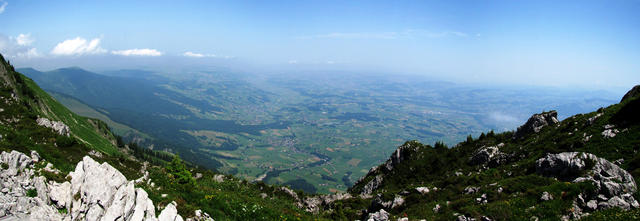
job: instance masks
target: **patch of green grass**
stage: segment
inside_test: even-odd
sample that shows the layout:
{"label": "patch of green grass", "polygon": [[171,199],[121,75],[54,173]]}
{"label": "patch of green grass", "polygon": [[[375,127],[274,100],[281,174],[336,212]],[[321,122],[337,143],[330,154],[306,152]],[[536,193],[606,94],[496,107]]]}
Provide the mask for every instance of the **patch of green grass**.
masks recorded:
{"label": "patch of green grass", "polygon": [[26,193],[26,196],[31,197],[37,197],[38,193],[36,189],[28,189]]}
{"label": "patch of green grass", "polygon": [[60,208],[62,209],[58,209],[58,212],[61,214],[68,214],[68,212],[66,208]]}

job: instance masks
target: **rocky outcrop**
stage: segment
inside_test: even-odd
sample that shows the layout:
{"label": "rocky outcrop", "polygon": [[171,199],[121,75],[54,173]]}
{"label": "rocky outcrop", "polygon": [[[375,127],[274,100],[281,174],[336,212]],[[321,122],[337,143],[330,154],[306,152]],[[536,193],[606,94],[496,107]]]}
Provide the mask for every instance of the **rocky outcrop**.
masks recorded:
{"label": "rocky outcrop", "polygon": [[60,121],[53,121],[46,118],[38,118],[36,121],[38,125],[46,127],[53,129],[56,133],[61,134],[59,135],[69,136],[70,131],[69,127],[62,122]]}
{"label": "rocky outcrop", "polygon": [[431,190],[433,191],[437,191],[438,188],[436,187],[434,187],[430,190],[430,188],[428,187],[416,187],[415,189],[418,193],[422,194],[426,194],[430,193]]}
{"label": "rocky outcrop", "polygon": [[[62,220],[62,216],[56,210],[51,207],[46,207],[50,202],[47,196],[48,190],[43,177],[36,177],[32,178],[35,174],[34,165],[35,161],[30,157],[22,153],[15,151],[9,152],[2,152],[0,155],[0,164],[2,164],[2,170],[0,170],[0,217],[12,217],[18,220],[22,220],[31,218],[45,220]],[[37,216],[30,217],[30,214],[37,214]],[[54,212],[49,215],[49,212]]]}
{"label": "rocky outcrop", "polygon": [[605,138],[612,138],[616,136],[619,131],[618,129],[614,128],[614,125],[608,124],[606,125],[604,125],[604,131],[600,134]]}
{"label": "rocky outcrop", "polygon": [[[71,178],[71,188],[67,190],[72,196],[78,195],[79,199],[73,201],[70,214],[72,219],[99,219],[114,220],[119,217],[134,217],[134,207],[139,209],[135,215],[136,218],[154,219],[155,213],[151,200],[146,197],[146,192],[142,193],[143,189],[134,189],[134,181],[127,181],[125,177],[116,169],[106,163],[100,164],[89,157],[85,156],[82,161],[78,163],[74,172],[70,173]],[[145,195],[138,199],[137,195]]]}
{"label": "rocky outcrop", "polygon": [[383,164],[379,166],[374,167],[370,169],[366,176],[362,177],[357,181],[355,185],[362,183],[368,177],[374,177],[366,183],[360,191],[361,197],[366,198],[372,197],[370,195],[381,186],[383,181],[383,174],[391,172],[394,168],[402,162],[410,158],[411,155],[417,153],[419,149],[423,146],[416,141],[408,141],[403,144],[396,149],[391,155],[389,159]]}
{"label": "rocky outcrop", "polygon": [[304,208],[307,212],[317,213],[320,209],[321,208],[326,208],[330,207],[333,203],[334,202],[340,200],[344,200],[352,198],[352,196],[348,193],[336,193],[338,194],[322,195],[310,197],[306,197],[302,203],[302,204]]}
{"label": "rocky outcrop", "polygon": [[519,127],[518,128],[514,135],[515,138],[521,138],[529,134],[538,133],[542,128],[546,126],[553,125],[559,122],[557,118],[557,112],[555,111],[546,112],[532,115],[525,124]]}
{"label": "rocky outcrop", "polygon": [[588,153],[574,152],[566,152],[555,154],[549,154],[542,158],[536,161],[536,172],[542,175],[553,177],[563,181],[576,182],[591,182],[595,187],[594,193],[590,194],[580,194],[576,200],[576,208],[573,209],[578,212],[573,218],[579,218],[581,211],[592,211],[598,209],[605,209],[615,207],[624,209],[637,208],[640,206],[632,195],[637,189],[634,179],[629,173],[615,164],[607,160]]}
{"label": "rocky outcrop", "polygon": [[504,146],[504,143],[501,143],[495,146],[484,147],[480,148],[473,153],[469,160],[470,160],[471,164],[476,165],[486,165],[490,167],[494,167],[500,165],[504,163],[508,160],[509,156],[506,154],[500,151],[500,148]]}
{"label": "rocky outcrop", "polygon": [[164,210],[162,211],[158,217],[158,220],[161,221],[183,221],[183,220],[181,216],[177,214],[176,204],[175,202],[171,202],[170,204],[166,206]]}
{"label": "rocky outcrop", "polygon": [[16,151],[0,153],[0,163],[4,166],[0,172],[0,177],[2,188],[0,192],[0,218],[27,220],[162,220],[182,220],[176,209],[176,204],[171,204],[162,210],[160,217],[156,218],[155,213],[155,206],[143,189],[134,187],[134,181],[129,181],[116,169],[106,163],[100,164],[86,155],[77,165],[74,171],[69,174],[72,180],[62,183],[57,183],[52,181],[46,182],[46,177],[36,176],[37,169],[33,166],[39,159],[38,154],[32,151],[31,157]]}
{"label": "rocky outcrop", "polygon": [[186,221],[213,221],[209,214],[200,210],[197,210],[193,213],[195,213],[195,216],[191,218],[187,218]]}
{"label": "rocky outcrop", "polygon": [[387,201],[384,200],[382,195],[381,194],[377,194],[375,198],[372,201],[370,205],[368,210],[371,211],[376,211],[380,209],[385,209],[390,210],[392,209],[403,205],[405,201],[404,197],[403,197],[399,195],[395,195],[393,199],[385,200]]}
{"label": "rocky outcrop", "polygon": [[282,191],[293,198],[297,201],[299,201],[300,200],[297,193],[296,192],[292,190],[287,187],[281,187],[280,190]]}
{"label": "rocky outcrop", "polygon": [[392,171],[395,166],[399,164],[403,161],[409,158],[409,156],[413,153],[417,152],[417,151],[420,146],[421,145],[415,145],[414,142],[406,142],[406,143],[398,147],[392,154],[389,159],[385,162],[384,167],[388,171]]}
{"label": "rocky outcrop", "polygon": [[363,196],[366,196],[371,194],[381,186],[383,180],[383,176],[379,174],[380,175],[377,175],[364,186],[361,192],[362,197]]}
{"label": "rocky outcrop", "polygon": [[369,214],[367,218],[367,221],[388,221],[389,219],[390,214],[383,209],[380,209],[379,211],[372,213]]}

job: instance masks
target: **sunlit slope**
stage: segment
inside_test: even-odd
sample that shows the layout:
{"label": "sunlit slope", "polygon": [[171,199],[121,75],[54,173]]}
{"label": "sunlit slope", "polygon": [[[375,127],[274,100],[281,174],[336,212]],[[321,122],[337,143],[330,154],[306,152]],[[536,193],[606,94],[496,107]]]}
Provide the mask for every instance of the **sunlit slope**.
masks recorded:
{"label": "sunlit slope", "polygon": [[72,135],[89,147],[110,154],[118,152],[114,145],[115,139],[109,130],[107,125],[101,121],[80,116],[72,112],[59,103],[43,90],[31,79],[17,72],[2,58],[1,62],[3,67],[0,71],[6,83],[10,85],[16,85],[18,96],[24,96],[24,102],[28,102],[33,107],[40,117],[47,118],[51,120],[60,121],[64,122],[69,128]]}

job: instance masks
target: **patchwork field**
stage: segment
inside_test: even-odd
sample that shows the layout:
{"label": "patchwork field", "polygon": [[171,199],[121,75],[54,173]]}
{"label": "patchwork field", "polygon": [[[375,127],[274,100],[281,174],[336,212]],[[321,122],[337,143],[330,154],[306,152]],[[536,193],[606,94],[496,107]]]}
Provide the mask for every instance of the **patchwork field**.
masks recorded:
{"label": "patchwork field", "polygon": [[148,147],[177,153],[191,162],[253,181],[286,184],[305,191],[325,193],[343,191],[371,168],[385,160],[396,147],[408,140],[417,139],[424,143],[442,142],[453,144],[463,140],[469,135],[478,136],[481,132],[491,130],[501,131],[514,129],[532,114],[545,110],[558,109],[561,118],[614,103],[618,96],[586,91],[579,92],[529,88],[488,89],[478,86],[466,86],[411,77],[400,80],[371,75],[361,75],[349,73],[321,73],[256,74],[210,71],[202,71],[179,73],[159,73],[142,76],[130,74],[124,71],[114,76],[101,75],[74,68],[44,72],[28,69],[22,71],[57,98],[62,103],[78,114],[103,120],[118,134]]}

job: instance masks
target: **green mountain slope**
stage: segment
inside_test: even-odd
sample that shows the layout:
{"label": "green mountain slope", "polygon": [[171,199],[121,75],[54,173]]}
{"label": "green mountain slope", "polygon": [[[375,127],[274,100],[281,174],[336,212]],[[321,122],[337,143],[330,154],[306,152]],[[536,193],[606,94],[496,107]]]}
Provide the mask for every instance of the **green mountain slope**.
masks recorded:
{"label": "green mountain slope", "polygon": [[98,120],[82,117],[70,111],[54,99],[39,87],[30,79],[16,72],[2,59],[3,64],[0,73],[4,78],[6,83],[15,87],[14,93],[23,98],[22,101],[27,103],[34,113],[41,117],[56,121],[60,121],[69,126],[71,134],[83,143],[91,148],[99,150],[105,153],[112,154],[116,152],[115,144],[115,140],[106,124]]}
{"label": "green mountain slope", "polygon": [[[597,195],[605,200],[613,196],[599,195],[592,192],[600,187],[593,182],[572,182],[570,178],[580,175],[587,176],[609,176],[588,170],[594,161],[586,160],[585,174],[578,174],[555,177],[539,172],[545,169],[538,162],[550,154],[573,152],[589,153],[617,164],[636,178],[640,178],[640,100],[637,91],[640,87],[635,87],[620,103],[589,113],[576,115],[559,122],[555,118],[555,111],[535,115],[516,132],[506,132],[497,134],[492,131],[475,139],[471,138],[450,148],[439,142],[433,146],[410,141],[399,147],[385,164],[373,168],[350,189],[349,193],[358,197],[336,202],[327,207],[332,211],[328,216],[338,219],[363,219],[382,208],[390,213],[393,219],[404,217],[411,219],[444,220],[460,219],[495,220],[559,220],[564,217],[569,218],[620,220],[640,218],[640,210],[631,205],[631,210],[625,211],[594,199],[601,204],[588,204],[594,207],[600,205],[596,211],[581,209],[577,198]],[[404,201],[402,205],[390,207],[400,198]],[[634,188],[629,192],[638,199],[640,195]],[[604,186],[624,182],[617,178]],[[545,192],[551,196],[550,200],[544,197]],[[564,170],[571,171],[573,167],[568,167]],[[542,118],[547,121],[535,121]]]}
{"label": "green mountain slope", "polygon": [[94,108],[85,103],[74,98],[70,96],[54,92],[48,92],[51,96],[55,98],[59,103],[63,105],[71,111],[81,116],[98,119],[106,123],[116,135],[121,135],[124,137],[131,137],[135,139],[137,138],[148,139],[152,138],[148,135],[143,133],[124,124],[114,121],[111,119],[101,111]]}
{"label": "green mountain slope", "polygon": [[[194,216],[194,211],[199,209],[209,214],[217,220],[313,220],[312,215],[295,206],[293,191],[279,187],[266,185],[262,183],[254,184],[187,164],[171,154],[143,149],[132,143],[125,145],[113,137],[105,123],[96,119],[81,117],[71,112],[41,89],[35,83],[18,72],[0,55],[0,151],[10,151],[15,150],[28,154],[32,151],[37,151],[43,160],[35,166],[41,169],[50,162],[53,169],[59,169],[60,173],[48,172],[52,170],[42,170],[40,175],[60,183],[69,180],[63,175],[75,169],[75,165],[86,155],[101,163],[106,162],[124,174],[128,180],[135,180],[144,177],[148,177],[147,182],[135,184],[147,192],[159,210],[173,201],[177,202],[178,213],[186,218]],[[37,120],[43,117],[56,121],[60,121],[69,126],[70,135],[60,134],[52,129],[38,125]]]}

